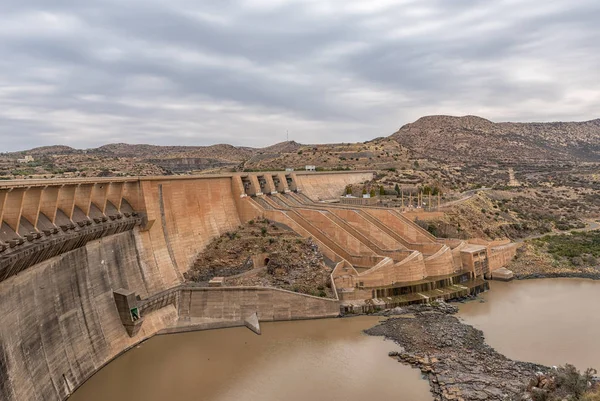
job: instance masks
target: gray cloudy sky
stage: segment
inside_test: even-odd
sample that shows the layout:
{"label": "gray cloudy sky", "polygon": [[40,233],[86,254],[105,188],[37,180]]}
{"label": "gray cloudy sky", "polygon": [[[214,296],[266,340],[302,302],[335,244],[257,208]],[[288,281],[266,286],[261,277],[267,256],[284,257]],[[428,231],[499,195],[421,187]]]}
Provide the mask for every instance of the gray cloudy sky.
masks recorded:
{"label": "gray cloudy sky", "polygon": [[2,0],[0,6],[0,151],[16,150],[59,143],[82,148],[113,142],[202,145],[217,143],[262,146],[285,140],[286,128],[294,140],[305,143],[361,141],[390,134],[403,125],[427,114],[475,114],[497,121],[588,120],[600,116],[600,0],[302,0]]}

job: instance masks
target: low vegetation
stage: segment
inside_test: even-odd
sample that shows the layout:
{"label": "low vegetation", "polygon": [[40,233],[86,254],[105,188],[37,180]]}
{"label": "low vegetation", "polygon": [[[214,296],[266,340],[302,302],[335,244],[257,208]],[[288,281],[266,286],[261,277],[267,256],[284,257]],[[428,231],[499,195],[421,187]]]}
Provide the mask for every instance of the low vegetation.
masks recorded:
{"label": "low vegetation", "polygon": [[562,234],[542,237],[533,241],[536,246],[543,248],[558,261],[570,263],[575,266],[580,266],[584,264],[593,265],[598,264],[598,258],[600,258],[600,230],[585,232],[575,231],[568,234]]}
{"label": "low vegetation", "polygon": [[596,370],[590,368],[581,373],[574,365],[567,364],[557,368],[546,374],[539,374],[531,379],[526,391],[526,399],[534,401],[600,401],[600,386],[596,379]]}
{"label": "low vegetation", "polygon": [[516,256],[507,267],[514,272],[517,277],[525,278],[532,277],[577,277],[600,278],[600,230],[585,232],[574,232],[567,234],[548,235],[540,238],[527,241],[518,251]]}

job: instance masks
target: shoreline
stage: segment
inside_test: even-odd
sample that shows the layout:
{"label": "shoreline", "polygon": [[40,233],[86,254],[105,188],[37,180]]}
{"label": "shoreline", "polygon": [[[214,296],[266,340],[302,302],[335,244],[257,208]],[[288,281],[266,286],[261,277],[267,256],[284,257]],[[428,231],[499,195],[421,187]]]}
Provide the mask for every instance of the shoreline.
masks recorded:
{"label": "shoreline", "polygon": [[600,272],[596,273],[580,272],[560,272],[538,273],[518,274],[513,272],[514,276],[514,280],[544,279],[563,278],[578,278],[596,280],[600,280]]}

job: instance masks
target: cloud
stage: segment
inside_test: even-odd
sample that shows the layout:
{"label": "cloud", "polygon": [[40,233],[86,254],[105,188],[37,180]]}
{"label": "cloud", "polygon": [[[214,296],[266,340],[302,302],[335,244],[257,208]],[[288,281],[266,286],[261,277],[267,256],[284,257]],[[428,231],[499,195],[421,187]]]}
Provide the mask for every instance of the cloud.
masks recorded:
{"label": "cloud", "polygon": [[205,145],[222,142],[248,146],[263,146],[284,140],[288,130],[291,138],[304,143],[362,141],[394,132],[399,126],[428,114],[477,114],[496,121],[583,120],[597,118],[600,101],[600,4],[594,0],[543,2],[539,0],[403,0],[346,0],[229,0],[217,2],[116,0],[58,1],[29,0],[1,3],[0,50],[0,132],[5,151],[54,144],[88,148],[110,142]]}

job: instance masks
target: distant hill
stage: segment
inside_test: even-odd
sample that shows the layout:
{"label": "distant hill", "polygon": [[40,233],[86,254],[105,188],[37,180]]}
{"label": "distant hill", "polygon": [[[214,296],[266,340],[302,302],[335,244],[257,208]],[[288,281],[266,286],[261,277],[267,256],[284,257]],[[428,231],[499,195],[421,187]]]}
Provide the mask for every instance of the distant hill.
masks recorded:
{"label": "distant hill", "polygon": [[278,143],[258,150],[259,153],[284,153],[297,152],[303,145],[298,143],[294,141],[286,141],[284,142]]}
{"label": "distant hill", "polygon": [[88,154],[95,154],[109,157],[134,158],[138,160],[156,165],[170,172],[183,172],[197,170],[203,170],[219,168],[235,168],[256,153],[256,149],[245,147],[238,147],[227,144],[219,144],[207,146],[163,146],[143,144],[132,144],[119,143],[105,145],[95,149],[88,149]]}
{"label": "distant hill", "polygon": [[33,148],[29,150],[25,151],[17,152],[12,152],[8,155],[19,155],[23,153],[34,155],[48,155],[55,154],[59,155],[76,153],[81,151],[68,146],[62,145],[54,145],[50,146],[45,146]]}
{"label": "distant hill", "polygon": [[162,157],[170,158],[175,157],[206,157],[238,161],[242,161],[246,159],[256,152],[255,148],[239,147],[227,144],[219,144],[207,146],[164,146],[144,144],[135,144],[117,143],[115,144],[108,144],[100,147],[86,150],[88,153],[97,154],[102,154],[121,157],[136,157],[140,158],[149,157],[153,158]]}
{"label": "distant hill", "polygon": [[[225,144],[206,146],[166,146],[118,143],[82,150],[60,145],[34,148],[28,151],[9,153],[0,162],[0,176],[53,176],[72,172],[75,176],[114,175],[139,175],[181,173],[193,171],[234,171],[279,170],[286,168],[304,169],[304,165],[313,165],[325,170],[366,169],[385,171],[407,170],[400,183],[418,182],[423,174],[409,172],[419,164],[425,169],[452,164],[494,164],[499,162],[518,164],[552,164],[558,162],[600,161],[600,119],[584,122],[525,123],[496,123],[477,116],[427,116],[405,125],[388,137],[381,137],[361,143],[301,144],[294,141],[286,141],[262,148],[241,147]],[[15,163],[24,154],[34,155],[36,161],[33,165],[22,166]],[[429,161],[429,168],[423,161]]]}
{"label": "distant hill", "polygon": [[462,162],[473,161],[503,161],[514,162],[564,160],[577,160],[600,161],[600,119],[584,122],[520,123],[497,123],[475,116],[454,117],[450,116],[428,116],[419,119],[413,123],[405,125],[390,137],[420,157],[445,161]]}

